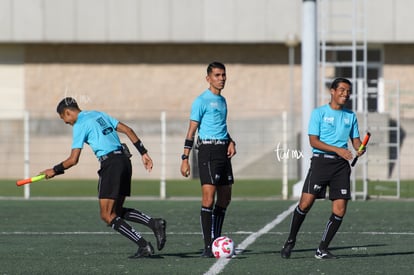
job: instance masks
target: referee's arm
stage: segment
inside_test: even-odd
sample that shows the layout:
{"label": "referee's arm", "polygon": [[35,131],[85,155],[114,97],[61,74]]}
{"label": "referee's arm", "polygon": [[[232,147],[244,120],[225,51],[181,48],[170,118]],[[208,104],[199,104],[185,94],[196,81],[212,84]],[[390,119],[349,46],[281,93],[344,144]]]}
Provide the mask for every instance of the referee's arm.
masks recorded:
{"label": "referee's arm", "polygon": [[191,120],[190,120],[188,129],[184,145],[184,148],[182,158],[181,166],[180,171],[181,169],[181,173],[184,177],[188,177],[190,174],[190,169],[189,158],[191,150],[193,146],[195,134],[197,130],[199,124],[197,121]]}
{"label": "referee's arm", "polygon": [[335,153],[336,154],[341,157],[347,160],[351,160],[353,159],[353,155],[351,151],[347,149],[334,146],[325,143],[321,141],[320,142],[319,136],[313,135],[309,135],[309,139],[311,147],[322,151]]}

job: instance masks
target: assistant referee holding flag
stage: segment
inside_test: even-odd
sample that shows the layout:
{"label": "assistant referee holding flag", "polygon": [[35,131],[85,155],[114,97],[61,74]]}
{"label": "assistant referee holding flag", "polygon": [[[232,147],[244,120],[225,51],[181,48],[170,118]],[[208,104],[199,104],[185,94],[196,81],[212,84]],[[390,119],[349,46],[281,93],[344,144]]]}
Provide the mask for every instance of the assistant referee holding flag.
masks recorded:
{"label": "assistant referee holding flag", "polygon": [[315,258],[320,259],[333,259],[338,258],[328,250],[330,243],[339,229],[346,211],[348,201],[351,197],[350,188],[350,178],[351,170],[349,161],[353,159],[353,154],[348,148],[348,141],[352,142],[352,146],[360,157],[366,150],[358,151],[361,143],[358,126],[357,118],[354,112],[345,108],[344,107],[350,96],[352,89],[351,83],[348,79],[342,78],[337,78],[332,83],[330,88],[331,98],[330,102],[313,110],[310,119],[308,132],[310,144],[312,147],[313,154],[309,171],[305,180],[300,201],[293,214],[289,236],[281,251],[281,258],[290,258],[292,250],[295,246],[297,234],[306,216],[316,199],[325,198],[327,188],[329,185],[329,198],[332,202],[332,213],[327,223],[318,248],[315,254]]}
{"label": "assistant referee holding flag", "polygon": [[[220,94],[225,85],[226,79],[226,70],[224,65],[218,62],[214,62],[208,65],[206,79],[210,87],[194,100],[191,111],[189,126],[184,146],[184,152],[182,156],[181,172],[183,176],[188,177],[190,173],[189,155],[194,143],[195,132],[198,130],[198,139],[197,143],[198,151],[198,162],[200,179],[202,187],[202,202],[200,215],[200,219],[204,241],[204,249],[201,257],[213,257],[211,246],[212,240],[220,236],[222,228],[226,210],[231,200],[232,185],[234,181],[231,163],[231,158],[236,154],[235,143],[231,138],[227,129],[227,106],[225,98]],[[216,193],[218,198],[214,206]]]}
{"label": "assistant referee holding flag", "polygon": [[139,138],[130,127],[105,113],[97,111],[82,111],[74,98],[66,97],[57,105],[57,113],[65,123],[73,126],[73,134],[72,149],[70,155],[66,160],[43,172],[48,180],[57,175],[63,174],[65,170],[77,164],[82,150],[85,143],[91,147],[100,163],[98,191],[101,219],[114,229],[137,245],[139,250],[131,258],[150,257],[154,252],[152,245],[144,239],[142,235],[129,225],[125,220],[142,224],[151,228],[155,235],[158,251],[164,247],[166,240],[166,221],[159,218],[155,219],[135,209],[123,207],[126,196],[130,196],[131,190],[131,184],[132,168],[129,151],[126,146],[121,143],[117,132],[124,133],[135,146],[141,155],[144,166],[148,171],[152,170],[153,162]]}

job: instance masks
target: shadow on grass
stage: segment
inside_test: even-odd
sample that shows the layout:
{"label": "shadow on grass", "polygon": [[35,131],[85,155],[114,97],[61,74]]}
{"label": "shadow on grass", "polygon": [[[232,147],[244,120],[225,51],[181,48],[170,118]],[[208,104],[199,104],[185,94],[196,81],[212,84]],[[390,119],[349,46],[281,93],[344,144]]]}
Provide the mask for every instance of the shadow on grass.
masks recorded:
{"label": "shadow on grass", "polygon": [[409,255],[413,255],[414,251],[395,252],[395,251],[391,252],[377,253],[370,253],[368,249],[368,248],[377,247],[382,247],[389,246],[386,244],[373,244],[371,245],[350,246],[340,247],[336,247],[330,248],[331,251],[338,250],[346,249],[350,249],[355,253],[343,255],[337,255],[341,258],[345,258],[366,257],[378,257],[382,256]]}
{"label": "shadow on grass", "polygon": [[[389,246],[386,244],[373,244],[369,245],[350,246],[334,247],[328,249],[331,251],[337,251],[350,249],[351,251],[352,249],[352,253],[342,254],[333,253],[336,255],[340,258],[350,258],[371,257],[377,257],[392,256],[401,255],[399,256],[408,255],[414,255],[414,251],[410,251],[392,252],[376,253],[372,253],[367,249],[369,248],[378,247],[382,247]],[[315,251],[315,247],[311,249],[293,250],[293,252],[302,252]]]}
{"label": "shadow on grass", "polygon": [[[200,252],[196,252],[178,253],[170,253],[162,254],[163,256],[167,256],[183,258],[197,258],[202,259],[201,254],[202,254],[202,250],[198,251]],[[252,250],[244,250],[242,254],[236,250],[236,257],[232,258],[233,259],[241,259],[246,258],[247,255],[243,255],[246,254],[250,254],[249,252]],[[270,252],[260,252],[256,254],[264,254],[268,253],[269,254],[273,254]],[[210,258],[213,259],[215,258]]]}
{"label": "shadow on grass", "polygon": [[[377,247],[388,246],[385,244],[373,244],[369,245],[348,246],[345,246],[329,247],[329,251],[333,252],[333,254],[341,258],[363,257],[367,257],[371,256],[368,252],[368,248]],[[314,248],[304,249],[296,249],[292,250],[292,258],[300,259],[304,258],[308,258],[308,256],[306,256],[294,255],[297,253],[306,252],[310,252],[315,253],[317,247],[312,247]],[[351,250],[356,253],[349,254],[351,253],[343,254],[337,254],[342,250]],[[333,251],[337,251],[337,253],[336,253]]]}
{"label": "shadow on grass", "polygon": [[176,253],[163,253],[164,256],[176,257],[183,258],[201,258],[202,250],[198,251],[200,252],[194,252]]}
{"label": "shadow on grass", "polygon": [[[379,247],[383,247],[388,246],[385,244],[373,244],[369,245],[349,246],[333,247],[328,249],[331,251],[349,250],[349,249],[356,253],[339,254],[333,253],[340,258],[370,257],[391,256],[401,255],[414,255],[414,251],[395,252],[379,253],[369,253],[368,248]],[[243,259],[250,255],[254,255],[279,254],[281,250],[266,251],[262,251],[244,250],[242,253],[238,254],[236,258]],[[308,256],[303,256],[297,253],[310,252],[315,252],[317,248],[309,248],[305,249],[294,249],[292,252],[292,259],[299,259],[308,258]]]}
{"label": "shadow on grass", "polygon": [[[374,244],[370,245],[348,246],[334,247],[328,249],[331,251],[352,250],[353,253],[340,254],[334,253],[336,255],[340,258],[375,257],[391,256],[402,255],[414,255],[414,251],[395,252],[373,253],[369,253],[368,248],[379,247],[383,247],[388,246],[385,244]],[[247,258],[251,255],[270,255],[274,254],[280,256],[280,250],[264,251],[246,249],[241,252],[237,251],[237,255],[232,259],[241,260]],[[150,258],[154,259],[168,257],[191,258],[201,258],[201,251],[197,252],[175,253],[163,253],[160,255],[154,255]],[[294,249],[292,252],[292,260],[299,259],[309,258],[309,256],[305,256],[298,253],[310,252],[314,253],[317,248],[308,248],[304,249]]]}

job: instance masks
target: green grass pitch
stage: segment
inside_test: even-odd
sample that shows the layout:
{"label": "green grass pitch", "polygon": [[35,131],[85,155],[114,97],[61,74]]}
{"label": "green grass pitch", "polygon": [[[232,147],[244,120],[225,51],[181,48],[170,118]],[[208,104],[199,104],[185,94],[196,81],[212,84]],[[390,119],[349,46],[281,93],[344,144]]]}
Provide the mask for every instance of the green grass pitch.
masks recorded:
{"label": "green grass pitch", "polygon": [[[32,197],[96,197],[97,189],[97,180],[69,180],[62,177],[60,178],[33,183],[30,186],[30,193]],[[233,190],[234,197],[267,198],[281,198],[282,188],[282,181],[276,179],[260,180],[247,179],[243,180],[236,180]],[[196,197],[200,196],[200,184],[197,178],[190,180],[167,180],[166,187],[167,197]],[[132,187],[132,196],[145,196],[158,197],[160,192],[160,182],[157,180],[134,180]],[[395,183],[389,182],[374,182],[368,183],[369,191],[369,196],[373,198],[379,198],[382,196],[396,196],[396,187]],[[24,193],[24,186],[17,187],[14,180],[0,180],[0,197],[22,197]],[[410,198],[414,199],[414,181],[401,181],[401,198]],[[292,189],[292,185],[297,182],[293,180],[289,182],[289,193]],[[362,191],[360,190],[361,183],[357,184],[358,191]]]}
{"label": "green grass pitch", "polygon": [[[153,199],[159,196],[159,181],[133,181],[133,198],[128,200],[126,206],[137,208],[154,217],[164,217],[168,223],[167,229],[168,239],[166,247],[151,258],[134,260],[127,258],[137,250],[132,243],[109,228],[100,220],[96,191],[96,180],[75,180],[55,179],[31,184],[31,200],[23,200],[23,187],[16,187],[15,182],[10,180],[0,180],[1,227],[0,232],[0,274],[204,274],[209,271],[213,274],[217,271],[215,259],[200,259],[202,244],[199,221],[200,202],[200,186],[197,180],[167,181],[167,200]],[[303,224],[291,260],[281,259],[279,252],[288,233],[291,214],[260,236],[256,234],[294,204],[295,200],[281,201],[281,180],[240,180],[234,185],[233,200],[227,212],[223,233],[231,237],[237,245],[254,236],[259,236],[234,258],[228,261],[218,269],[223,274],[411,274],[414,267],[414,235],[412,217],[414,186],[412,181],[401,182],[401,200],[377,200],[380,196],[395,195],[391,183],[373,183],[369,185],[371,201],[350,201],[348,211],[340,230],[331,245],[331,251],[340,257],[338,260],[322,261],[312,258],[331,210],[330,202],[326,200],[317,201]],[[147,239],[155,244],[153,235],[148,228],[134,224],[135,228]]]}
{"label": "green grass pitch", "polygon": [[[127,259],[137,250],[132,243],[109,228],[100,220],[97,199],[84,200],[73,198],[67,199],[0,200],[1,215],[0,244],[0,274],[183,274],[204,274],[212,268],[217,260],[200,258],[202,243],[199,222],[199,200],[155,200],[135,199],[127,201],[126,206],[137,208],[155,217],[164,217],[167,221],[167,242],[165,248],[148,259]],[[413,202],[409,200],[392,201],[386,200],[353,201],[349,203],[348,213],[337,235],[331,245],[331,251],[341,258],[334,260],[317,260],[313,258],[315,249],[319,243],[324,226],[330,214],[330,202],[326,200],[317,201],[304,222],[291,258],[287,260],[281,258],[279,252],[288,234],[290,215],[267,232],[256,239],[222,268],[221,274],[411,274],[414,267],[414,235],[412,217]],[[272,221],[281,213],[294,204],[293,200],[263,199],[245,200],[237,197],[229,207],[223,230],[225,234],[231,237],[237,245]],[[155,243],[154,237],[148,228],[135,224],[135,228],[148,240]]]}

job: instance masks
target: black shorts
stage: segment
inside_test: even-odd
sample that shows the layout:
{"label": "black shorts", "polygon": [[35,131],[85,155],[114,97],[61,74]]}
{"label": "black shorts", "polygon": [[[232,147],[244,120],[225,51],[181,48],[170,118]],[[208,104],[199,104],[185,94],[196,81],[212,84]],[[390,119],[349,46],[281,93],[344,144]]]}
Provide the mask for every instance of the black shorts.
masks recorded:
{"label": "black shorts", "polygon": [[227,153],[228,144],[213,145],[211,144],[200,144],[198,150],[198,160],[200,180],[201,184],[226,185],[233,184],[234,181],[232,167],[230,158],[228,158]]}
{"label": "black shorts", "polygon": [[131,192],[131,187],[132,167],[130,159],[126,156],[122,154],[123,155],[115,155],[101,162],[101,166],[98,172],[99,177],[98,190],[98,197],[101,199],[107,198],[112,199],[116,199],[123,196],[130,196]]}
{"label": "black shorts", "polygon": [[311,160],[311,165],[304,183],[303,190],[304,193],[309,193],[314,195],[318,198],[325,198],[327,186],[329,186],[329,200],[342,199],[351,199],[350,188],[350,179],[351,169],[348,161],[338,156],[319,154],[314,154]]}

